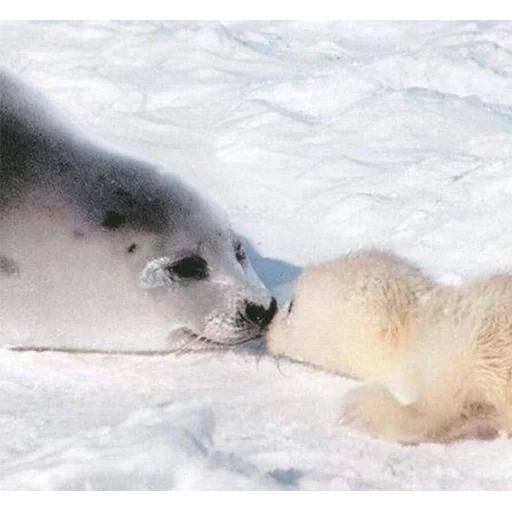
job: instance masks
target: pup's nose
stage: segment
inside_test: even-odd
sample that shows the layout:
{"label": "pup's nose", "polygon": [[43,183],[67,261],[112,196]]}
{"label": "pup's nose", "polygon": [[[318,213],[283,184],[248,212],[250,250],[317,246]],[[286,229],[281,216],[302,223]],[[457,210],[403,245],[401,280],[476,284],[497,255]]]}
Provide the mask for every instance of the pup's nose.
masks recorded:
{"label": "pup's nose", "polygon": [[272,299],[269,308],[267,309],[260,305],[253,303],[246,303],[245,315],[248,320],[253,323],[257,325],[262,329],[269,325],[277,311],[277,304],[276,299],[272,297]]}

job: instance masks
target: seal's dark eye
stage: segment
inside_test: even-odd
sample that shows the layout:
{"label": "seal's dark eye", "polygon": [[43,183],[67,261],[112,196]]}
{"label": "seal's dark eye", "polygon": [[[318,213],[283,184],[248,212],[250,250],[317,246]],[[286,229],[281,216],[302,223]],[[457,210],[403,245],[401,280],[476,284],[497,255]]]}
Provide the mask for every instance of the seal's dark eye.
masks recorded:
{"label": "seal's dark eye", "polygon": [[241,243],[238,243],[235,247],[235,256],[237,260],[239,263],[243,263],[247,258],[246,254],[243,248]]}
{"label": "seal's dark eye", "polygon": [[207,264],[205,260],[199,256],[191,256],[182,259],[168,266],[167,270],[170,274],[170,278],[176,277],[186,279],[194,279],[198,280],[205,279],[208,273],[207,268]]}

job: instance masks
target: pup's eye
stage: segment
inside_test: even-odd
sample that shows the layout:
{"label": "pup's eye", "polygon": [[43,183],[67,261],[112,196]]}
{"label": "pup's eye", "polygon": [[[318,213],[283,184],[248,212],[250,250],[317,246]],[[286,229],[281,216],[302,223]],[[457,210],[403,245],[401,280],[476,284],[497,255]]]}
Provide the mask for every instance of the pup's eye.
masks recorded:
{"label": "pup's eye", "polygon": [[289,302],[288,309],[288,314],[291,313],[292,310],[294,305],[294,301],[293,299]]}
{"label": "pup's eye", "polygon": [[247,258],[246,254],[243,248],[241,243],[238,243],[235,247],[235,256],[237,260],[239,263],[243,263]]}
{"label": "pup's eye", "polygon": [[206,278],[208,274],[207,264],[205,260],[198,256],[191,256],[182,259],[168,266],[167,269],[171,278],[176,277],[186,279],[190,279],[201,280]]}

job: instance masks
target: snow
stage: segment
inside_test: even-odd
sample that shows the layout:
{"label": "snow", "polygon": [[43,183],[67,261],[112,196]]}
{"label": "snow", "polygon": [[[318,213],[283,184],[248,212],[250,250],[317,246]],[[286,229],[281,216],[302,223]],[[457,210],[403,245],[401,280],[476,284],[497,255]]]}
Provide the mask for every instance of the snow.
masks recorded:
{"label": "snow", "polygon": [[[294,280],[303,265],[340,255],[348,250],[371,246],[390,248],[415,261],[442,282],[456,282],[512,266],[512,22],[260,22],[0,22],[0,64],[37,86],[92,135],[131,153],[165,165],[223,207],[246,238],[255,268],[282,302],[289,298]],[[0,351],[0,490],[36,489],[389,490],[512,489],[512,460],[509,440],[406,447],[373,439],[338,424],[344,395],[356,382],[295,363],[273,360],[257,344],[237,350],[149,356]]]}

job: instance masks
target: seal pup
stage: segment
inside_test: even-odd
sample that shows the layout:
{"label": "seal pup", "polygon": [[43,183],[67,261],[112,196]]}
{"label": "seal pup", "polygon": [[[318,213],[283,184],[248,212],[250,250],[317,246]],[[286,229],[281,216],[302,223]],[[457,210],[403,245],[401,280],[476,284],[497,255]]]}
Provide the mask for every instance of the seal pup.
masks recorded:
{"label": "seal pup", "polygon": [[512,274],[498,274],[461,286],[437,285],[407,262],[387,253],[366,251],[349,255],[336,261],[307,268],[298,280],[291,310],[279,313],[271,324],[267,339],[268,351],[367,382],[347,394],[342,422],[378,437],[406,444],[426,442],[448,442],[468,438],[490,439],[500,434],[512,435]]}

